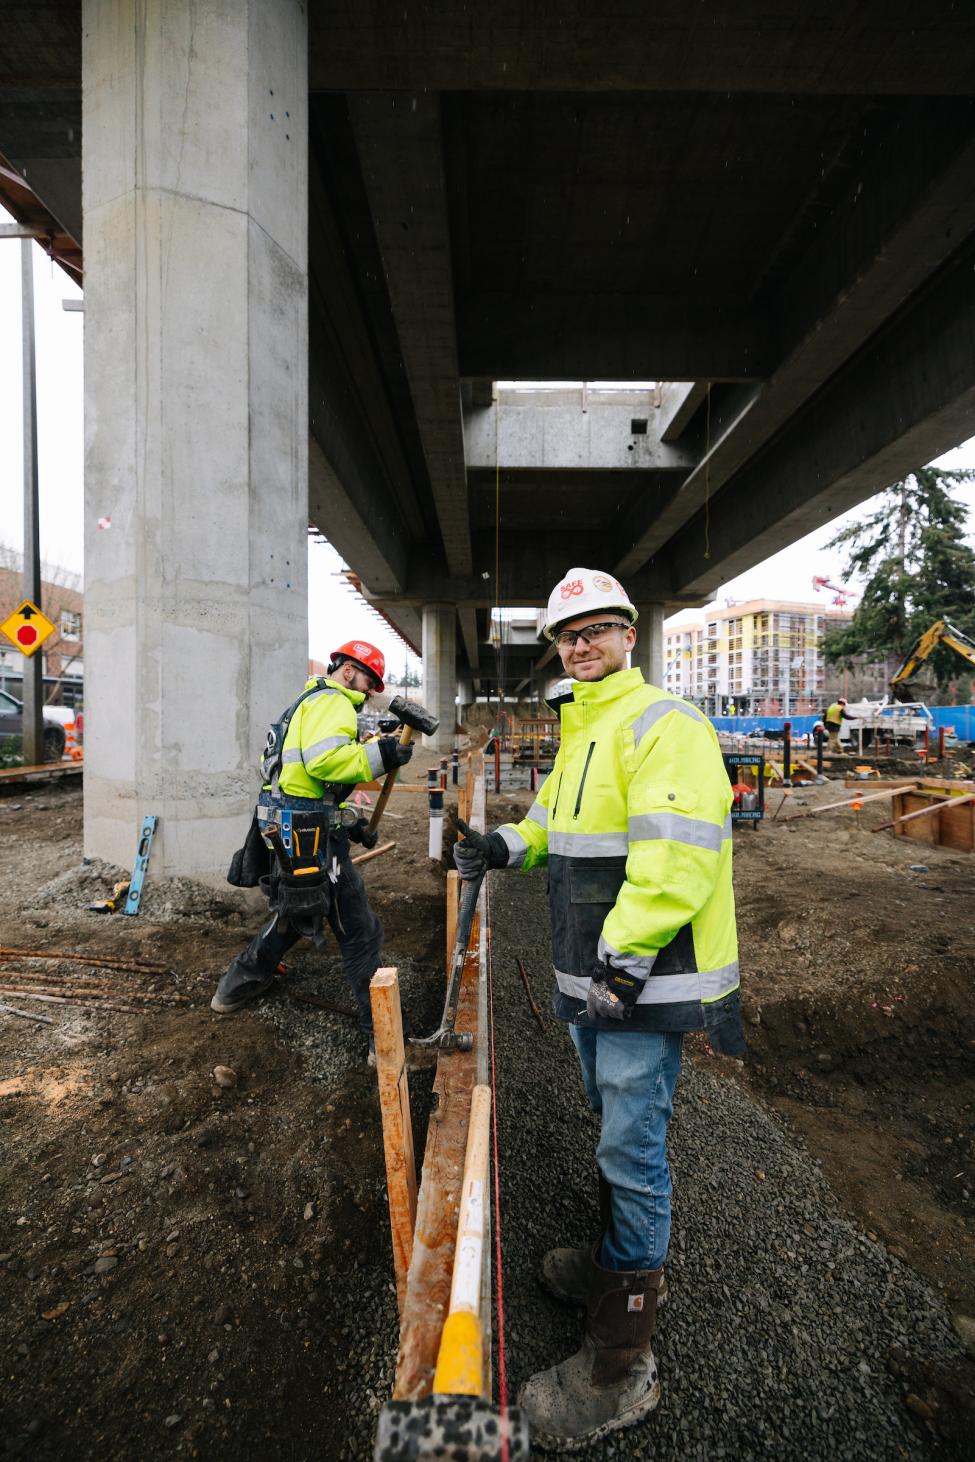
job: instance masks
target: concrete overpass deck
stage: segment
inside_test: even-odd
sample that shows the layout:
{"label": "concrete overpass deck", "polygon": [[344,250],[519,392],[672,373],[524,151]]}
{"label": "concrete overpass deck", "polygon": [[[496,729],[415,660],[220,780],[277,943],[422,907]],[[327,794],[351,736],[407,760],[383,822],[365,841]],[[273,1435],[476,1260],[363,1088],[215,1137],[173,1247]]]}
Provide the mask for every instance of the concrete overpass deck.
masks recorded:
{"label": "concrete overpass deck", "polygon": [[[350,0],[192,5],[186,0],[41,0],[7,9],[0,73],[0,151],[85,255],[89,511],[132,526],[131,538],[88,544],[90,692],[116,697],[118,664],[141,690],[126,702],[128,772],[117,775],[90,745],[91,783],[129,825],[144,788],[171,786],[188,705],[214,685],[179,677],[205,624],[211,661],[230,657],[222,693],[238,706],[170,809],[170,822],[196,825],[211,768],[227,818],[242,816],[246,775],[265,722],[287,697],[303,655],[303,578],[294,554],[309,519],[339,548],[375,603],[423,649],[446,707],[457,679],[484,674],[491,605],[536,606],[572,562],[612,568],[659,627],[664,606],[701,603],[731,577],[974,432],[975,402],[975,13],[953,4],[866,3],[845,11],[755,0],[694,10],[669,0],[637,16],[628,5],[567,0],[542,8],[514,0],[475,13],[467,5]],[[634,392],[507,397],[497,380],[632,382]],[[512,685],[526,672],[511,650]]]}

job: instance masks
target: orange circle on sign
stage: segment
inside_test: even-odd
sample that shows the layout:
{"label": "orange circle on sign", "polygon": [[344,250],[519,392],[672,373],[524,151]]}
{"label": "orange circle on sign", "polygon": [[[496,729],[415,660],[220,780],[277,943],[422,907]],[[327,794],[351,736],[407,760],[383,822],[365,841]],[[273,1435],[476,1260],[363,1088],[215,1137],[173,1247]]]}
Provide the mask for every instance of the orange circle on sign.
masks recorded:
{"label": "orange circle on sign", "polygon": [[37,639],[37,631],[32,625],[24,624],[18,628],[16,636],[17,640],[20,645],[29,646],[34,644]]}

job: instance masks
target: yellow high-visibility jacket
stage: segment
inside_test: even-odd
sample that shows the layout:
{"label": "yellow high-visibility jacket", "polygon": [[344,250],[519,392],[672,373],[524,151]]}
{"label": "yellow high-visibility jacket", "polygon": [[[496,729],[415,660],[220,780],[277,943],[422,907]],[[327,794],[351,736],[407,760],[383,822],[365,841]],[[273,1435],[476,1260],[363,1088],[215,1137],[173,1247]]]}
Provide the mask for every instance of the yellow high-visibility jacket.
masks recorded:
{"label": "yellow high-visibility jacket", "polygon": [[370,781],[384,772],[378,742],[358,744],[356,711],[365,698],[363,693],[350,690],[327,678],[306,681],[306,690],[319,685],[319,690],[302,701],[293,715],[284,741],[279,788],[285,795],[308,798],[322,798],[330,783],[351,784]]}
{"label": "yellow high-visibility jacket", "polygon": [[705,1029],[714,1049],[733,1056],[745,1052],[739,997],[739,971],[732,875],[731,788],[713,727],[697,708],[645,682],[640,669],[628,669],[593,683],[574,683],[572,697],[561,706],[561,744],[553,769],[524,820],[498,829],[509,847],[509,867],[548,866],[556,1014],[562,1019],[620,1029],[614,1021],[589,1021],[585,998],[598,959],[646,981],[626,1027],[678,1031]]}

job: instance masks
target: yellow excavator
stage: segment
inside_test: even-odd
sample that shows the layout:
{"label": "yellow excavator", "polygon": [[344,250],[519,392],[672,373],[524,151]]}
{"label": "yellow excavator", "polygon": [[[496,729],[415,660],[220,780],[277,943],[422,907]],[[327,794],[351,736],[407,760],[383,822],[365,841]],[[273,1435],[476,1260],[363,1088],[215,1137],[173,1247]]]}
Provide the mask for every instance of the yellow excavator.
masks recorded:
{"label": "yellow excavator", "polygon": [[890,681],[891,690],[897,702],[914,702],[934,687],[933,682],[919,680],[917,673],[937,645],[945,645],[953,649],[975,667],[975,642],[947,620],[942,619],[935,622],[920,636]]}

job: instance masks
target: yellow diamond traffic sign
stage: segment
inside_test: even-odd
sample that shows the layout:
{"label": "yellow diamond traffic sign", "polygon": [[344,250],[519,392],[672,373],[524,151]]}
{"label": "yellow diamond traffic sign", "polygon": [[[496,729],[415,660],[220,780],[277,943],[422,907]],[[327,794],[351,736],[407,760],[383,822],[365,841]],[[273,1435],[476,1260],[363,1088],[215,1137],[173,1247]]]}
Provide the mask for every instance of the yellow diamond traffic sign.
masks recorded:
{"label": "yellow diamond traffic sign", "polygon": [[55,632],[56,627],[42,612],[39,607],[27,599],[0,625],[0,629],[22,654],[29,657]]}

